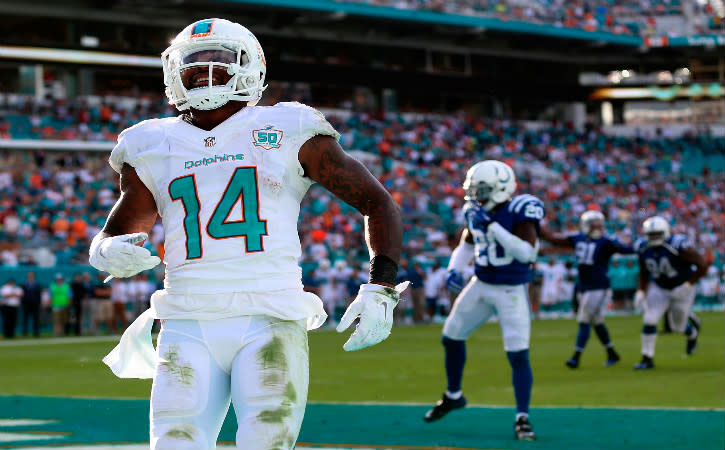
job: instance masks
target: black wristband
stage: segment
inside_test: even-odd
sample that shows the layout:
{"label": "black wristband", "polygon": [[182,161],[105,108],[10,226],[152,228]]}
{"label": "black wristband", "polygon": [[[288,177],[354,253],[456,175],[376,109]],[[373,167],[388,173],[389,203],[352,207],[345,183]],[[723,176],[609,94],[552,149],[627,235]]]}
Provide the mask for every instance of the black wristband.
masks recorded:
{"label": "black wristband", "polygon": [[395,284],[398,270],[398,264],[390,258],[384,255],[377,255],[371,259],[370,266],[369,283],[380,282]]}

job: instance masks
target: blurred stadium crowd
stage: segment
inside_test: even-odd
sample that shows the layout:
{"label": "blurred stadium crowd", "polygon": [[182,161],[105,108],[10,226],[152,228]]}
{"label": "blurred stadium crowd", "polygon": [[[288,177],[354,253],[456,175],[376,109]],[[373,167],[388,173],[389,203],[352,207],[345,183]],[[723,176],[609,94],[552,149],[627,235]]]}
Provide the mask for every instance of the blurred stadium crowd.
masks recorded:
{"label": "blurred stadium crowd", "polygon": [[[620,34],[647,36],[657,35],[669,18],[687,16],[691,18],[693,31],[697,33],[712,32],[720,27],[721,19],[707,0],[691,2],[691,9],[684,9],[682,0],[634,0],[626,1],[600,0],[588,1],[580,0],[510,0],[502,1],[480,0],[335,0],[347,3],[358,3],[409,10],[424,10],[450,14],[496,18],[503,20],[516,20],[559,27],[577,28],[589,31],[604,31]],[[670,29],[667,34],[671,36],[679,35],[675,30]]]}
{"label": "blurred stadium crowd", "polygon": [[[476,160],[501,159],[514,167],[519,179],[518,192],[530,192],[542,198],[547,206],[546,225],[556,231],[575,231],[579,215],[587,209],[598,208],[606,214],[608,231],[627,244],[633,242],[643,219],[657,213],[671,220],[674,232],[687,234],[714,266],[708,277],[713,288],[701,295],[722,302],[725,222],[725,138],[698,133],[670,136],[660,133],[630,137],[611,136],[590,125],[579,131],[564,123],[525,122],[451,114],[388,114],[380,116],[343,110],[326,110],[328,119],[342,135],[341,144],[377,175],[402,208],[405,230],[404,254],[400,276],[413,281],[410,318],[398,317],[398,321],[435,321],[444,315],[450,299],[444,291],[443,274],[451,249],[456,245],[462,218],[463,192],[461,186],[465,172]],[[59,267],[71,264],[86,265],[89,240],[99,231],[118,194],[118,176],[107,164],[108,153],[11,149],[0,151],[0,262],[4,268]],[[367,252],[364,247],[360,214],[321,188],[313,187],[301,206],[300,229],[304,253],[301,261],[308,289],[319,292],[333,318],[344,307],[366,273]],[[30,96],[4,95],[0,104],[0,137],[8,139],[37,139],[114,141],[119,131],[144,119],[176,114],[161,97],[99,98],[34,102]],[[552,299],[544,293],[546,282],[573,283],[576,276],[569,258],[542,258],[532,298],[543,297],[542,313],[555,311],[554,304],[571,305],[567,287],[554,290],[565,293]],[[635,289],[637,265],[624,260],[612,267],[624,293],[615,306],[628,309],[629,292]],[[156,254],[163,255],[163,228],[157,223],[146,245]],[[117,298],[130,297],[123,281],[116,281]],[[164,275],[150,272],[150,283],[156,283]],[[86,320],[85,329],[95,332],[94,321]]]}

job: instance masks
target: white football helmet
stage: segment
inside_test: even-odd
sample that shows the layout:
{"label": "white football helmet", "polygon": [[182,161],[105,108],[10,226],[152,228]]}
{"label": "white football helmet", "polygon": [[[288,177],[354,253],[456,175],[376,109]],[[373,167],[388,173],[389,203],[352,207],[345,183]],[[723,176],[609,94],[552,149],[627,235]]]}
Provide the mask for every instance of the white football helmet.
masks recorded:
{"label": "white football helmet", "polygon": [[[251,106],[258,102],[265,88],[266,62],[262,48],[255,36],[247,29],[241,25],[224,19],[215,19],[199,20],[184,28],[161,55],[167,96],[171,105],[182,111],[191,107],[200,110],[210,110],[218,108],[232,100],[245,101]],[[187,89],[182,83],[182,71],[198,66],[209,67],[208,86]],[[224,69],[232,78],[224,84],[214,85],[212,75],[214,67]],[[217,52],[214,57],[220,61],[198,60],[193,55],[203,51]]]}
{"label": "white football helmet", "polygon": [[592,210],[587,210],[580,217],[579,225],[581,232],[593,239],[597,239],[603,236],[605,217],[600,211]]}
{"label": "white football helmet", "polygon": [[464,199],[468,201],[475,201],[480,203],[486,210],[490,210],[497,205],[509,201],[516,188],[516,181],[514,172],[512,168],[503,162],[495,160],[485,160],[474,165],[468,170],[463,186],[465,193]]}
{"label": "white football helmet", "polygon": [[645,239],[650,246],[662,245],[670,235],[670,226],[667,220],[659,216],[654,216],[647,219],[643,222],[643,232],[645,235]]}

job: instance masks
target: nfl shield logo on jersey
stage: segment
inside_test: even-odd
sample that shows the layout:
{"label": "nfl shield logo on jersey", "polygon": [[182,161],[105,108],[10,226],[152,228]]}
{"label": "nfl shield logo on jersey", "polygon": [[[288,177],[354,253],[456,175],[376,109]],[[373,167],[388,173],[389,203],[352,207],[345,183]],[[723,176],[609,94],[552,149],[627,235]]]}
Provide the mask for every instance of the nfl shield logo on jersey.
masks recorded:
{"label": "nfl shield logo on jersey", "polygon": [[279,148],[282,140],[283,134],[282,130],[273,129],[272,125],[265,126],[266,127],[252,131],[253,143],[256,146],[261,147],[267,150]]}
{"label": "nfl shield logo on jersey", "polygon": [[215,146],[215,138],[214,136],[211,136],[204,138],[204,141],[205,147],[211,147]]}

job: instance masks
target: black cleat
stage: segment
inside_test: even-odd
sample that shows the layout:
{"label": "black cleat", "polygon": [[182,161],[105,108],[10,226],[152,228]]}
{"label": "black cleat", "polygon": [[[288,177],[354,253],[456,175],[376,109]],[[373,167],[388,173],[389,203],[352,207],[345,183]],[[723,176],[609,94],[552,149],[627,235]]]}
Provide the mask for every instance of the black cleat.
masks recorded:
{"label": "black cleat", "polygon": [[603,364],[607,367],[611,366],[615,364],[621,359],[617,352],[613,350],[609,353],[607,361]]}
{"label": "black cleat", "polygon": [[691,355],[695,353],[698,345],[697,341],[700,333],[701,325],[701,321],[698,317],[691,313],[688,317],[688,321],[695,330],[695,335],[692,337],[688,337],[686,347],[686,351],[687,355]]}
{"label": "black cleat", "polygon": [[654,369],[654,363],[652,358],[643,355],[642,358],[641,362],[637,364],[633,367],[635,370],[645,370]]}
{"label": "black cleat", "polygon": [[515,438],[518,440],[532,441],[536,439],[531,425],[529,422],[527,417],[523,416],[517,419],[514,426]]}
{"label": "black cleat", "polygon": [[579,362],[575,358],[571,358],[565,361],[565,365],[570,368],[574,369],[578,368]]}
{"label": "black cleat", "polygon": [[462,396],[458,399],[451,399],[444,393],[441,400],[438,401],[433,408],[426,413],[423,419],[427,422],[433,422],[442,418],[451,411],[465,407],[467,402],[464,396]]}
{"label": "black cleat", "polygon": [[686,350],[687,355],[691,355],[694,354],[697,348],[698,344],[697,340],[698,340],[699,333],[694,336],[695,337],[689,338],[687,339]]}

